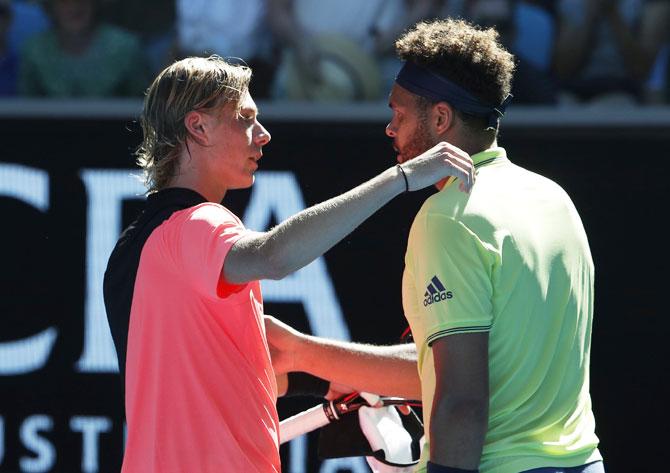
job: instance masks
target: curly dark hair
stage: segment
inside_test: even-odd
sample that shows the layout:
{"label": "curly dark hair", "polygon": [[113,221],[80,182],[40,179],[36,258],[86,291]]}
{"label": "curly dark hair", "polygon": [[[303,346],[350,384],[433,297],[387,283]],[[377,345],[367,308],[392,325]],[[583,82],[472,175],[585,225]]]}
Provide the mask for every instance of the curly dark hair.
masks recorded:
{"label": "curly dark hair", "polygon": [[[470,92],[481,100],[493,106],[500,105],[510,92],[513,75],[515,68],[514,56],[500,44],[498,32],[492,28],[482,28],[460,19],[448,19],[419,23],[399,38],[395,44],[396,52],[402,61],[410,61],[437,73]],[[459,114],[466,123],[482,125],[477,118],[461,112]]]}
{"label": "curly dark hair", "polygon": [[405,61],[411,61],[436,72],[469,91],[491,105],[499,105],[510,92],[513,73],[515,68],[514,57],[499,42],[499,34],[492,28],[484,29],[462,20],[447,19],[430,22],[420,22],[396,41],[395,45],[398,56]]}

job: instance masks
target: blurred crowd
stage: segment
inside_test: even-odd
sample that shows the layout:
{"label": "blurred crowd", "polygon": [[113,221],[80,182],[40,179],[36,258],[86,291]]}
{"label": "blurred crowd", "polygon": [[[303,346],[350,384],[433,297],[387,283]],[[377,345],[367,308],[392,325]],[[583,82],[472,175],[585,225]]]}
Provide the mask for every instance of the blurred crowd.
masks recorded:
{"label": "blurred crowd", "polygon": [[600,103],[649,104],[670,103],[670,0],[0,0],[0,96],[75,98],[140,97],[153,77],[167,64],[184,56],[216,54],[245,63],[253,67],[252,93],[256,99],[275,100],[346,101],[383,101],[400,65],[392,52],[394,37],[419,20],[440,17],[460,17],[483,26],[495,26],[504,44],[517,56],[517,69],[513,93],[517,104],[546,104]]}

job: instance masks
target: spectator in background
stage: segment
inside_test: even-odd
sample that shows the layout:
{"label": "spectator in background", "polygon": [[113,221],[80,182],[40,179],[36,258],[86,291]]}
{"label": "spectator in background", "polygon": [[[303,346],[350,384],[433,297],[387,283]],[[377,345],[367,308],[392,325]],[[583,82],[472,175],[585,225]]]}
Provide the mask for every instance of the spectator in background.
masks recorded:
{"label": "spectator in background", "polygon": [[179,57],[194,56],[208,56],[213,53],[226,58],[241,58],[254,72],[254,79],[251,83],[250,93],[258,99],[268,98],[276,61],[273,49],[271,33],[266,26],[266,0],[176,0],[176,19]]}
{"label": "spectator in background", "polygon": [[585,102],[634,103],[643,100],[645,84],[662,47],[663,40],[668,28],[667,15],[662,13],[668,9],[668,1],[661,0],[560,0],[559,5],[560,20],[555,59],[555,68],[566,93],[563,99],[568,102]]}
{"label": "spectator in background", "polygon": [[20,56],[19,91],[24,96],[63,97],[110,97],[139,96],[149,84],[139,42],[135,36],[118,28],[98,22],[98,2],[94,0],[46,0],[45,7],[53,22],[53,28],[28,40]]}
{"label": "spectator in background", "polygon": [[153,76],[175,60],[175,48],[176,42],[175,25],[176,17],[174,0],[102,0],[102,17],[110,23],[123,28],[138,36],[141,42],[146,62]]}
{"label": "spectator in background", "polygon": [[0,97],[16,95],[16,84],[18,69],[18,58],[16,52],[10,47],[8,35],[10,26],[12,21],[12,12],[9,0],[0,0]]}
{"label": "spectator in background", "polygon": [[660,51],[656,56],[654,64],[647,80],[644,85],[644,94],[643,101],[647,104],[655,104],[670,103],[670,0],[655,2],[651,15],[659,17],[654,23],[658,25],[668,25],[664,28],[656,27],[650,34],[652,37],[649,41],[655,45],[660,45]]}
{"label": "spectator in background", "polygon": [[400,66],[392,51],[393,40],[404,29],[420,20],[431,16],[435,8],[436,0],[324,0],[316,2],[309,0],[268,0],[268,22],[283,51],[273,90],[273,97],[281,99],[324,100],[370,100],[381,99],[390,87]]}
{"label": "spectator in background", "polygon": [[41,7],[34,2],[19,0],[0,0],[0,97],[17,95],[19,62],[19,52],[28,38],[47,29],[49,25],[48,17],[44,13]]}
{"label": "spectator in background", "polygon": [[439,12],[439,16],[448,17],[461,17],[483,27],[495,27],[500,35],[501,42],[515,55],[517,68],[513,85],[513,104],[552,104],[557,102],[558,84],[552,70],[552,60],[555,41],[556,20],[554,0],[446,0]]}
{"label": "spectator in background", "polygon": [[[666,42],[658,55],[649,77],[644,86],[644,90],[643,103],[651,105],[657,105],[665,102],[669,102],[670,96],[667,96],[667,92],[670,91],[670,84],[667,79],[670,75],[670,43]],[[666,23],[670,25],[670,15]],[[670,30],[666,30],[669,34]]]}
{"label": "spectator in background", "polygon": [[47,30],[50,26],[50,22],[48,17],[41,6],[42,0],[9,0],[10,7],[13,19],[9,29],[9,44],[10,48],[17,52],[21,51],[26,40],[36,34]]}

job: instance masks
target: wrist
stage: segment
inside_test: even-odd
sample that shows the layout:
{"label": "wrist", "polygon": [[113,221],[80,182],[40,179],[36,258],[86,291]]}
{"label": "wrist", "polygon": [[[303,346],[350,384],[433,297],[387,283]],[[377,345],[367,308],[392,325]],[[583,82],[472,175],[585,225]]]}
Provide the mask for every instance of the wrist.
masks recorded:
{"label": "wrist", "polygon": [[479,473],[479,469],[472,470],[468,469],[464,469],[446,466],[433,463],[429,461],[427,465],[426,473]]}
{"label": "wrist", "polygon": [[405,193],[409,192],[409,182],[407,176],[407,175],[401,164],[397,164],[396,167],[398,171],[401,175],[404,182],[405,187],[404,191]]}
{"label": "wrist", "polygon": [[386,170],[382,175],[386,180],[390,181],[391,186],[393,190],[394,197],[401,194],[405,193],[408,186],[408,183],[406,186],[406,181],[403,172],[407,172],[403,167],[401,171],[401,169],[399,164]]}

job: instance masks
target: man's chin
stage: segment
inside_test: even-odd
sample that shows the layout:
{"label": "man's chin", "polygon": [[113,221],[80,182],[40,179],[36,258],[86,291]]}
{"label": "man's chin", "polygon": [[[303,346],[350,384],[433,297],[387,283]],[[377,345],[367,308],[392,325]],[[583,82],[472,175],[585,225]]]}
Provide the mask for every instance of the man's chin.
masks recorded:
{"label": "man's chin", "polygon": [[246,179],[229,186],[228,189],[231,190],[236,190],[247,189],[251,187],[252,187],[255,182],[255,174],[252,174]]}

